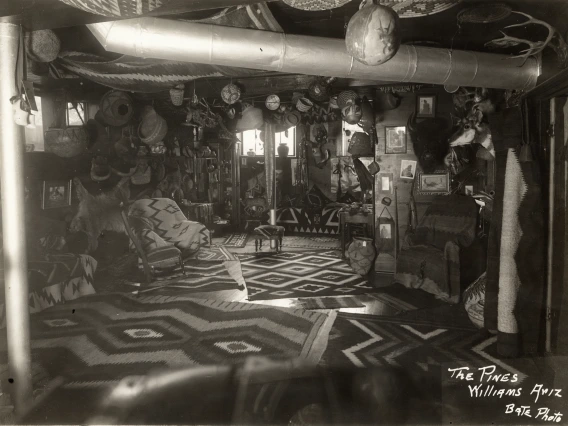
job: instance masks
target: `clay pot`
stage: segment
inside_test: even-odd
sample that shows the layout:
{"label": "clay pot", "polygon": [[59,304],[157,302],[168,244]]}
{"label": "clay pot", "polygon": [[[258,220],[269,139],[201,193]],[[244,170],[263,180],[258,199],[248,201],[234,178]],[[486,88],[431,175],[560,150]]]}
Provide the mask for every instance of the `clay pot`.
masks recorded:
{"label": "clay pot", "polygon": [[385,6],[374,4],[369,0],[350,20],[348,25],[345,39],[347,52],[357,60],[364,64],[373,66],[383,64],[392,58],[398,50],[401,41],[399,31],[399,16],[390,8]]}
{"label": "clay pot", "polygon": [[350,265],[354,272],[362,276],[364,276],[368,274],[373,266],[377,253],[371,238],[355,237],[347,250],[347,256],[350,262]]}
{"label": "clay pot", "polygon": [[287,144],[282,143],[278,145],[277,150],[279,157],[280,157],[284,158],[288,156],[289,150],[289,148]]}

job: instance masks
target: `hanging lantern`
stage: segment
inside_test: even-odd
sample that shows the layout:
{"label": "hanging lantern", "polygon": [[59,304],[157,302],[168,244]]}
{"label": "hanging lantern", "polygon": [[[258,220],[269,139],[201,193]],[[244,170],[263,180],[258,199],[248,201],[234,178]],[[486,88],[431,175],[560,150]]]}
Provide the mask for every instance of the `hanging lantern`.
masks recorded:
{"label": "hanging lantern", "polygon": [[240,89],[237,85],[230,83],[223,88],[221,92],[221,96],[224,102],[230,105],[234,104],[236,102],[240,99],[241,94],[241,90]]}
{"label": "hanging lantern", "polygon": [[362,63],[368,65],[379,65],[388,61],[396,54],[400,45],[399,22],[399,17],[391,8],[375,4],[372,0],[366,0],[358,12],[353,16],[349,22],[346,35],[346,44],[347,52],[357,60]]}

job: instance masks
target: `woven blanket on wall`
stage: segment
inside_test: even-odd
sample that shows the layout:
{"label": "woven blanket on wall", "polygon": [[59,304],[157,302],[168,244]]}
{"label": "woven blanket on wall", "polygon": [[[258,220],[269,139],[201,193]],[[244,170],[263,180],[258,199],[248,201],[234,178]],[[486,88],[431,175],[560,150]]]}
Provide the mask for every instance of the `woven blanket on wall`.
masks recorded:
{"label": "woven blanket on wall", "polygon": [[496,153],[496,190],[491,228],[489,236],[487,276],[485,299],[485,328],[498,331],[498,350],[501,355],[506,356],[535,353],[538,349],[539,335],[542,327],[541,312],[543,300],[544,277],[545,235],[544,216],[541,201],[541,188],[537,162],[519,162],[519,150],[510,148]]}
{"label": "woven blanket on wall", "polygon": [[[148,58],[138,58],[125,55],[111,60],[109,58],[81,52],[61,52],[54,64],[72,73],[105,86],[120,90],[149,93],[167,90],[179,84],[206,77],[244,77],[258,74],[262,71],[233,67],[190,63]],[[231,26],[278,32],[283,31],[264,2],[252,5],[231,7],[212,17],[197,22],[227,26]]]}
{"label": "woven blanket on wall", "polygon": [[[189,297],[175,297],[143,295],[135,297],[117,293],[84,297],[64,305],[55,306],[31,317],[31,343],[34,372],[34,390],[41,391],[47,383],[57,378],[67,381],[69,390],[77,393],[97,390],[97,395],[88,394],[83,404],[94,402],[111,386],[127,376],[146,374],[154,369],[239,363],[252,355],[280,358],[300,358],[317,364],[326,346],[328,334],[335,319],[335,314],[253,304],[193,299]],[[0,364],[6,364],[5,345],[0,344]],[[6,371],[0,379],[5,383],[8,375]]]}
{"label": "woven blanket on wall", "polygon": [[324,207],[319,208],[293,207],[282,208],[277,210],[277,225],[285,227],[286,232],[301,233],[309,233],[335,235],[339,233],[339,212],[341,207]]}
{"label": "woven blanket on wall", "polygon": [[[37,313],[49,307],[79,298],[79,297],[96,293],[93,285],[95,272],[97,267],[97,261],[89,255],[62,254],[48,256],[45,261],[28,261],[29,306],[30,313]],[[0,296],[0,328],[5,326],[4,292]],[[0,275],[2,282],[4,275],[2,269]]]}

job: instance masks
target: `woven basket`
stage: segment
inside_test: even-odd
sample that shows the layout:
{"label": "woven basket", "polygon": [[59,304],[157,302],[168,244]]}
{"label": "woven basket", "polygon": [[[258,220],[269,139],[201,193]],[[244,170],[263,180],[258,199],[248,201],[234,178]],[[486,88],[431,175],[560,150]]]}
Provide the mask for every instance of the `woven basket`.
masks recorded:
{"label": "woven basket", "polygon": [[45,151],[53,153],[61,157],[67,158],[74,157],[87,151],[87,141],[88,137],[84,127],[80,126],[68,126],[70,127],[62,128],[50,129],[45,132],[44,137]]}
{"label": "woven basket", "polygon": [[342,109],[346,107],[349,103],[352,103],[358,99],[359,97],[357,93],[353,91],[349,90],[340,93],[337,97],[337,104],[340,109]]}
{"label": "woven basket", "polygon": [[39,62],[50,62],[56,59],[60,51],[61,45],[59,38],[52,30],[39,30],[25,34],[25,44],[27,53],[32,60]]}
{"label": "woven basket", "polygon": [[286,4],[292,7],[302,10],[310,11],[327,10],[337,8],[342,6],[350,2],[352,0],[283,0]]}
{"label": "woven basket", "polygon": [[184,94],[184,86],[185,85],[182,84],[178,85],[174,88],[170,89],[170,98],[174,106],[180,106],[183,104]]}
{"label": "woven basket", "polygon": [[167,132],[168,128],[167,124],[164,118],[157,114],[153,108],[147,107],[144,112],[142,119],[138,128],[138,134],[141,141],[146,144],[153,145],[163,140]]}
{"label": "woven basket", "polygon": [[109,125],[118,127],[126,125],[132,117],[134,109],[133,106],[133,101],[127,93],[120,91],[113,90],[106,93],[101,99],[99,107],[103,121]]}

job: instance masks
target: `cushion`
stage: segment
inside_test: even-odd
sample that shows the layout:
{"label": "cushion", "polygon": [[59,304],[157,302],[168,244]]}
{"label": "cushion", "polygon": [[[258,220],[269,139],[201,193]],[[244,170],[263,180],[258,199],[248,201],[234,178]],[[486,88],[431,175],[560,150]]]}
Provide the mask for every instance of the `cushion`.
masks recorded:
{"label": "cushion", "polygon": [[458,195],[437,196],[428,208],[416,230],[414,241],[415,244],[422,244],[431,245],[443,251],[447,242],[451,241],[463,247],[468,247],[474,241],[477,222],[478,211],[478,207],[474,200],[470,197]]}
{"label": "cushion", "polygon": [[148,262],[151,267],[160,268],[166,268],[173,267],[179,264],[180,258],[181,253],[179,249],[174,246],[164,246],[155,248],[149,251],[146,256]]}

